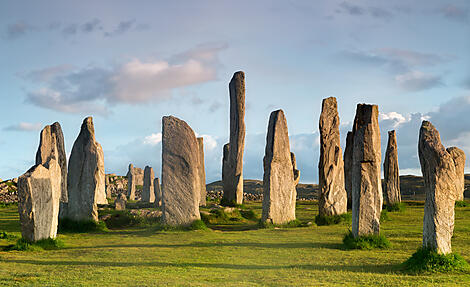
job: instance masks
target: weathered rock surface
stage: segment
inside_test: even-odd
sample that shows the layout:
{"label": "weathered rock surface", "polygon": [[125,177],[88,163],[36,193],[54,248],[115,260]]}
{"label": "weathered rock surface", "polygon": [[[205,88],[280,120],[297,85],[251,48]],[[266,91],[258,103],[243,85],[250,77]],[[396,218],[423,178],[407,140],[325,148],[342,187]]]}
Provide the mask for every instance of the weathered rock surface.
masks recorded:
{"label": "weathered rock surface", "polygon": [[426,192],[426,198],[424,210],[423,231],[423,247],[434,249],[439,253],[444,254],[451,253],[451,239],[453,234],[454,224],[454,206],[457,193],[455,184],[457,180],[456,170],[453,158],[446,150],[442,144],[439,133],[433,125],[427,121],[423,121],[420,130],[419,136],[418,151]]}
{"label": "weathered rock surface", "polygon": [[448,149],[447,147],[447,152],[451,155],[454,161],[456,172],[457,179],[455,183],[456,185],[456,190],[457,194],[456,196],[456,200],[461,201],[465,200],[464,199],[464,195],[465,185],[464,172],[466,157],[464,151],[456,147],[449,147]]}
{"label": "weathered rock surface", "polygon": [[206,188],[205,171],[204,154],[204,145],[202,136],[197,138],[198,144],[198,150],[200,163],[199,168],[199,173],[200,193],[200,206],[205,206],[206,204],[206,197],[207,193]]}
{"label": "weathered rock surface", "polygon": [[226,202],[234,202],[241,205],[243,201],[243,160],[245,133],[245,124],[244,120],[245,112],[245,76],[243,72],[239,71],[234,74],[229,85],[230,95],[230,137],[228,149],[224,145],[224,156],[226,151],[228,152],[223,164],[223,176],[224,192],[223,197]]}
{"label": "weathered rock surface", "polygon": [[174,226],[181,225],[185,226],[189,225],[196,220],[200,219],[199,207],[200,197],[199,168],[198,144],[194,133],[187,123],[173,116],[165,116],[162,120],[162,220],[163,224]]}
{"label": "weathered rock surface", "polygon": [[320,158],[318,166],[319,172],[319,185],[320,189],[319,200],[319,216],[328,216],[339,215],[347,212],[347,194],[344,185],[344,166],[340,144],[340,138],[339,127],[340,121],[337,110],[337,102],[335,97],[330,97],[323,100],[322,105],[322,110],[319,121],[320,139]]}
{"label": "weathered rock surface", "polygon": [[18,196],[19,200],[18,207],[21,225],[22,237],[31,242],[43,239],[52,238],[56,237],[57,231],[59,208],[61,193],[61,181],[62,175],[60,166],[55,158],[50,158],[44,165],[40,164],[34,166],[19,178],[18,185]]}
{"label": "weathered rock surface", "polygon": [[347,200],[351,208],[352,204],[352,165],[353,139],[353,135],[352,131],[348,131],[346,139],[346,144],[344,152],[344,169],[345,187],[347,194]]}
{"label": "weathered rock surface", "polygon": [[380,218],[383,202],[383,198],[381,180],[381,143],[379,126],[378,121],[378,105],[358,104],[353,127],[353,147],[352,180],[352,232],[355,237],[373,234],[378,234],[380,231]]}
{"label": "weathered rock surface", "polygon": [[40,143],[36,155],[36,165],[43,164],[47,163],[52,158],[56,160],[60,167],[61,171],[61,185],[60,208],[59,215],[62,219],[62,217],[66,216],[67,211],[66,211],[68,199],[67,188],[67,159],[65,150],[65,146],[63,133],[60,125],[57,121],[51,125],[47,125],[41,132],[40,137]]}
{"label": "weathered rock surface", "polygon": [[263,189],[262,221],[274,224],[282,224],[287,223],[295,219],[296,190],[290,148],[286,118],[282,110],[278,110],[271,113],[267,132],[265,154],[263,161],[264,166]]}
{"label": "weathered rock surface", "polygon": [[80,133],[74,143],[70,157],[68,169],[68,195],[69,199],[67,217],[73,220],[98,220],[97,208],[97,204],[107,203],[105,189],[104,157],[101,145],[96,141],[92,117],[88,117],[83,122]]}
{"label": "weathered rock surface", "polygon": [[161,191],[159,178],[155,178],[154,181],[154,187],[155,201],[157,204],[157,206],[161,206],[162,197],[162,193]]}
{"label": "weathered rock surface", "polygon": [[115,203],[115,210],[125,210],[126,208],[127,198],[125,194],[124,193],[120,193],[116,199],[114,203]]}
{"label": "weathered rock surface", "polygon": [[146,166],[144,170],[144,182],[142,196],[141,201],[146,202],[152,203],[155,202],[154,181],[154,172],[152,167]]}
{"label": "weathered rock surface", "polygon": [[393,130],[388,132],[388,142],[385,156],[384,165],[384,193],[386,197],[386,201],[388,205],[392,205],[401,202],[401,198],[399,177],[398,154],[396,135],[395,130]]}
{"label": "weathered rock surface", "polygon": [[128,171],[127,175],[126,176],[128,180],[127,191],[127,196],[129,200],[135,200],[135,180],[136,182],[135,170],[132,164],[129,164]]}
{"label": "weathered rock surface", "polygon": [[296,186],[298,185],[300,178],[300,170],[297,169],[296,158],[294,153],[292,151],[291,153],[291,161],[293,168],[294,182]]}

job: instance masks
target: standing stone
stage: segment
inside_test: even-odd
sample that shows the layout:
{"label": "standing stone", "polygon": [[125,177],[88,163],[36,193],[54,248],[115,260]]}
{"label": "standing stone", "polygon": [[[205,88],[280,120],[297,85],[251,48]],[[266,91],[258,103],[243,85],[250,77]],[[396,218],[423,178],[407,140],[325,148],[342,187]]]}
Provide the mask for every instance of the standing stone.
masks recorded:
{"label": "standing stone", "polygon": [[199,205],[200,199],[199,166],[198,144],[194,133],[187,123],[173,116],[165,116],[162,120],[162,220],[163,224],[174,226],[180,225],[187,226],[200,219]]}
{"label": "standing stone", "polygon": [[465,200],[464,199],[465,181],[464,175],[464,171],[466,158],[464,151],[456,147],[449,147],[448,149],[447,147],[447,152],[451,155],[454,161],[456,172],[457,179],[455,183],[456,185],[456,190],[457,194],[456,196],[456,200],[461,201]]}
{"label": "standing stone", "polygon": [[330,97],[323,100],[322,105],[322,110],[319,121],[320,139],[320,158],[318,166],[319,172],[319,216],[330,216],[343,214],[347,212],[347,194],[344,185],[344,166],[340,144],[340,138],[339,127],[340,121],[337,110],[337,102],[335,97]]}
{"label": "standing stone", "polygon": [[67,192],[67,159],[65,149],[64,138],[61,126],[57,121],[51,125],[47,125],[41,132],[40,137],[40,143],[36,155],[36,165],[44,164],[53,158],[57,161],[60,167],[61,171],[61,192],[60,199],[59,218],[66,216],[67,210],[68,195]]}
{"label": "standing stone", "polygon": [[274,224],[284,224],[296,219],[295,218],[296,190],[292,162],[286,118],[282,110],[278,110],[271,113],[267,132],[265,154],[263,161],[264,166],[263,189],[262,221]]}
{"label": "standing stone", "polygon": [[129,200],[135,200],[135,172],[134,168],[132,164],[129,164],[128,171],[127,175],[126,176],[128,180],[127,191],[127,196]]}
{"label": "standing stone", "polygon": [[143,187],[144,181],[144,170],[140,168],[136,167],[134,167],[134,171],[135,179],[134,181],[137,188],[138,185],[141,189]]}
{"label": "standing stone", "polygon": [[19,178],[18,183],[18,207],[21,225],[22,237],[28,241],[32,242],[44,239],[56,237],[57,231],[59,208],[61,193],[61,180],[62,174],[60,166],[55,158],[52,158],[44,164],[39,164],[34,166]]}
{"label": "standing stone", "polygon": [[457,181],[456,170],[453,158],[446,150],[441,141],[439,133],[433,125],[427,121],[423,121],[420,130],[418,148],[418,153],[425,186],[426,198],[424,210],[423,229],[423,247],[433,249],[442,254],[452,253],[451,242],[454,226],[454,207],[456,195],[456,187],[455,182]]}
{"label": "standing stone", "polygon": [[383,198],[381,180],[381,146],[380,133],[378,121],[378,105],[358,104],[353,127],[353,151],[352,174],[352,232],[355,237],[380,233],[380,218],[383,202]]}
{"label": "standing stone", "polygon": [[352,206],[352,163],[353,141],[353,135],[352,131],[348,131],[346,139],[346,146],[344,152],[344,171],[345,183],[345,187],[347,194],[347,200],[350,207]]}
{"label": "standing stone", "polygon": [[[234,74],[229,85],[230,95],[230,137],[228,149],[228,153],[223,165],[223,187],[224,191],[223,196],[224,201],[228,203],[232,202],[238,204],[242,204],[243,200],[243,160],[245,133],[245,125],[244,121],[245,111],[245,76],[243,72],[239,71]],[[224,145],[224,155],[226,150]]]}
{"label": "standing stone", "polygon": [[86,220],[98,220],[97,204],[107,203],[105,189],[104,157],[101,145],[96,141],[92,117],[88,117],[82,122],[81,130],[73,146],[69,161],[68,174],[68,194],[69,198],[68,209],[68,217],[73,220],[77,221]]}
{"label": "standing stone", "polygon": [[159,178],[155,178],[154,181],[154,187],[155,201],[157,205],[157,206],[161,206],[162,195],[161,191]]}
{"label": "standing stone", "polygon": [[144,173],[143,188],[141,201],[151,203],[155,202],[154,181],[154,172],[152,167],[146,166],[144,170]]}
{"label": "standing stone", "polygon": [[384,165],[384,184],[386,200],[388,205],[396,204],[401,202],[400,183],[399,176],[398,155],[396,135],[395,130],[393,130],[388,132],[388,141],[387,148],[385,156]]}
{"label": "standing stone", "polygon": [[125,210],[126,208],[127,197],[126,196],[124,193],[120,193],[115,201],[115,210]]}
{"label": "standing stone", "polygon": [[198,150],[200,163],[199,168],[199,173],[200,193],[200,206],[205,206],[206,204],[206,197],[207,193],[206,186],[205,173],[204,152],[204,147],[203,140],[202,136],[197,138],[198,144]]}
{"label": "standing stone", "polygon": [[291,161],[293,168],[294,182],[296,187],[298,185],[300,178],[300,170],[297,169],[296,158],[294,153],[292,151],[291,154]]}

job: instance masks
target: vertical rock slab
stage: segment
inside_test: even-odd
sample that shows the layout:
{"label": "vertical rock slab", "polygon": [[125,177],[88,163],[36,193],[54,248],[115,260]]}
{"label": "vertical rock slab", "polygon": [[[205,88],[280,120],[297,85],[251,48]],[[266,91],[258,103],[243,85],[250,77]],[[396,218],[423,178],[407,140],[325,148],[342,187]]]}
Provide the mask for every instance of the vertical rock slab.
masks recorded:
{"label": "vertical rock slab", "polygon": [[320,191],[319,198],[319,216],[328,216],[339,215],[347,212],[347,194],[344,185],[344,166],[340,144],[340,138],[339,127],[340,121],[337,110],[337,102],[335,97],[330,97],[322,100],[322,110],[319,121],[320,139],[320,158],[318,166],[319,172],[319,187]]}
{"label": "vertical rock slab", "polygon": [[393,130],[388,132],[388,140],[386,152],[384,162],[384,193],[386,197],[386,201],[388,205],[396,204],[401,202],[400,183],[399,175],[398,156],[396,134],[395,130]]}
{"label": "vertical rock slab", "polygon": [[128,171],[127,175],[126,176],[128,180],[127,191],[127,196],[129,200],[135,200],[135,185],[136,178],[134,168],[132,164],[129,164]]}
{"label": "vertical rock slab", "polygon": [[69,162],[67,184],[69,200],[67,217],[75,221],[86,220],[98,220],[97,204],[106,201],[105,186],[104,161],[101,145],[96,141],[93,121],[92,117],[88,117],[82,122],[81,130],[73,146]]}
{"label": "vertical rock slab", "polygon": [[295,218],[296,190],[289,141],[287,123],[283,110],[278,110],[271,113],[267,132],[265,154],[263,161],[264,166],[263,187],[262,221],[274,224],[284,224],[296,219]]}
{"label": "vertical rock slab", "polygon": [[230,98],[230,136],[228,154],[224,162],[223,175],[223,186],[224,190],[223,197],[224,201],[229,202],[234,202],[241,205],[243,201],[243,160],[245,133],[245,124],[244,120],[245,112],[245,77],[244,72],[240,71],[234,74],[229,84]]}
{"label": "vertical rock slab", "polygon": [[67,158],[65,150],[65,143],[63,134],[61,126],[57,121],[51,125],[47,125],[41,132],[40,137],[40,143],[36,155],[36,165],[43,164],[47,162],[51,159],[55,159],[59,165],[61,170],[61,185],[60,208],[59,215],[62,219],[62,217],[66,216],[66,211],[68,199],[67,188]]}
{"label": "vertical rock slab", "polygon": [[300,178],[300,170],[297,169],[296,158],[294,153],[292,151],[291,154],[291,161],[293,168],[294,182],[296,187],[298,185]]}
{"label": "vertical rock slab", "polygon": [[154,181],[154,187],[155,201],[157,204],[157,206],[161,206],[162,195],[161,191],[159,178],[155,178]]}
{"label": "vertical rock slab", "polygon": [[154,172],[152,167],[146,166],[144,170],[143,187],[142,196],[141,201],[151,203],[155,202],[154,181]]}
{"label": "vertical rock slab", "polygon": [[126,196],[124,193],[120,193],[116,199],[114,203],[115,203],[115,210],[125,210],[126,208],[127,197]]}
{"label": "vertical rock slab", "polygon": [[447,147],[447,152],[451,155],[454,161],[456,172],[457,179],[455,183],[456,185],[456,190],[457,194],[456,196],[456,200],[461,201],[465,200],[464,199],[465,181],[464,175],[464,171],[466,158],[464,151],[456,147],[449,147],[448,149]]}
{"label": "vertical rock slab", "polygon": [[346,139],[346,144],[344,152],[344,169],[345,187],[347,194],[347,199],[350,206],[352,206],[352,162],[353,140],[353,135],[352,131],[348,131]]}
{"label": "vertical rock slab", "polygon": [[380,231],[380,218],[383,201],[381,178],[381,143],[379,126],[378,121],[378,105],[357,104],[356,114],[353,126],[352,189],[352,232],[355,237],[373,234],[378,234]]}
{"label": "vertical rock slab", "polygon": [[165,116],[162,120],[162,223],[167,225],[176,226],[180,225],[187,226],[196,220],[200,219],[199,207],[200,197],[199,168],[198,144],[194,133],[187,123],[173,116]]}
{"label": "vertical rock slab", "polygon": [[56,158],[52,158],[44,164],[35,165],[18,179],[18,207],[21,225],[22,237],[31,242],[49,238],[55,238],[57,233],[58,218],[62,184],[61,186],[62,175],[61,168]]}
{"label": "vertical rock slab", "polygon": [[456,170],[453,158],[446,150],[441,142],[440,135],[436,128],[429,121],[423,121],[420,129],[418,147],[418,153],[425,186],[426,198],[424,210],[423,229],[423,247],[433,249],[442,254],[452,253],[451,242],[454,226],[454,207],[456,195],[456,187],[455,182],[457,181]]}
{"label": "vertical rock slab", "polygon": [[205,173],[204,152],[204,145],[202,136],[197,138],[198,144],[198,150],[200,163],[199,168],[199,173],[200,193],[200,206],[205,206],[206,204],[206,197],[207,193],[206,186]]}

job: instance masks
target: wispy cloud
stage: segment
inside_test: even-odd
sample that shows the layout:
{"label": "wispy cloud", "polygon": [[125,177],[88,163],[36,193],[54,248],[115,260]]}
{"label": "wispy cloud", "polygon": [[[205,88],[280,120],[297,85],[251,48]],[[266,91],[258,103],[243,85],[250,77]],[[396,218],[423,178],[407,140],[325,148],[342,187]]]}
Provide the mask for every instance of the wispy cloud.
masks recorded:
{"label": "wispy cloud", "polygon": [[41,129],[41,125],[40,123],[36,123],[20,122],[20,123],[9,126],[3,128],[3,130],[8,131],[17,131],[24,132],[37,131]]}
{"label": "wispy cloud", "polygon": [[466,22],[468,21],[470,17],[470,13],[468,8],[457,6],[453,4],[448,4],[444,6],[443,6],[438,9],[438,13],[439,13],[446,18],[455,21],[462,22]]}
{"label": "wispy cloud", "polygon": [[377,19],[388,20],[392,19],[394,16],[392,12],[385,8],[380,7],[376,6],[370,6],[362,5],[355,3],[351,1],[344,1],[339,4],[337,10],[336,8],[336,13],[345,13],[352,16],[369,16]]}
{"label": "wispy cloud", "polygon": [[33,26],[23,21],[20,21],[10,24],[6,27],[6,35],[8,39],[16,39],[21,37],[34,30]]}

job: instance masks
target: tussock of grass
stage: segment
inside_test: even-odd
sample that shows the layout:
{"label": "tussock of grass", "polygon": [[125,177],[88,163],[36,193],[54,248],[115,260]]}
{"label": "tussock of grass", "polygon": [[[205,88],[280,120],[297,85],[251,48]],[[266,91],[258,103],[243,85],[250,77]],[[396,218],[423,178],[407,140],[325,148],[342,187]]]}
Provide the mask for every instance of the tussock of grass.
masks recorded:
{"label": "tussock of grass", "polygon": [[110,213],[110,217],[104,220],[107,228],[112,229],[122,228],[126,227],[135,226],[148,226],[156,224],[160,221],[160,217],[151,217],[151,218],[135,215],[130,212],[125,210],[117,211],[114,210]]}
{"label": "tussock of grass", "polygon": [[107,228],[105,223],[100,221],[101,222],[97,222],[93,220],[77,221],[72,220],[68,218],[62,218],[64,219],[59,219],[58,232],[63,233],[75,233],[98,232],[103,232],[107,231]]}
{"label": "tussock of grass", "polygon": [[199,220],[195,220],[188,226],[174,226],[159,224],[156,225],[155,228],[156,231],[186,231],[205,230],[209,230],[209,229],[204,222],[205,221]]}
{"label": "tussock of grass", "polygon": [[455,201],[455,207],[467,207],[469,204],[465,201]]}
{"label": "tussock of grass", "polygon": [[0,232],[0,239],[10,240],[17,239],[18,237],[18,236],[6,233],[7,232]]}
{"label": "tussock of grass", "polygon": [[461,272],[470,271],[470,266],[463,257],[457,254],[453,253],[448,254],[444,255],[443,254],[439,254],[434,250],[427,248],[419,248],[411,257],[402,264],[404,270],[412,273],[433,272]]}
{"label": "tussock of grass", "polygon": [[388,215],[388,211],[386,210],[382,210],[381,213],[380,218],[380,222],[387,221],[391,220],[390,219]]}
{"label": "tussock of grass", "polygon": [[308,226],[300,221],[301,220],[296,219],[284,224],[274,224],[269,222],[263,221],[260,220],[258,225],[259,225],[260,228],[264,228],[269,229],[277,227],[284,228],[290,228],[303,227]]}
{"label": "tussock of grass", "polygon": [[224,198],[223,197],[220,201],[220,205],[230,207],[237,207],[241,208],[244,206],[241,204],[237,204],[235,200],[231,200],[231,201]]}
{"label": "tussock of grass", "polygon": [[30,242],[22,238],[19,238],[15,244],[6,246],[3,250],[6,251],[33,251],[50,250],[54,250],[59,249],[64,247],[64,243],[61,240],[57,239],[47,238],[49,239],[44,239],[34,242]]}
{"label": "tussock of grass", "polygon": [[383,235],[371,235],[361,236],[355,239],[351,231],[350,231],[343,237],[343,242],[344,246],[348,249],[356,249],[369,250],[378,248],[379,249],[385,249],[390,247],[391,245],[387,238]]}
{"label": "tussock of grass", "polygon": [[396,203],[388,205],[388,203],[385,207],[385,211],[386,210],[389,212],[401,212],[405,211],[406,207],[406,204],[402,202],[398,202],[400,203]]}
{"label": "tussock of grass", "polygon": [[346,214],[327,216],[321,215],[317,215],[315,218],[315,223],[319,226],[331,225],[338,224],[342,222],[351,222],[351,214],[349,213],[344,213]]}
{"label": "tussock of grass", "polygon": [[248,220],[250,220],[254,221],[258,220],[258,217],[254,211],[250,209],[251,210],[240,210],[240,213],[242,217]]}

